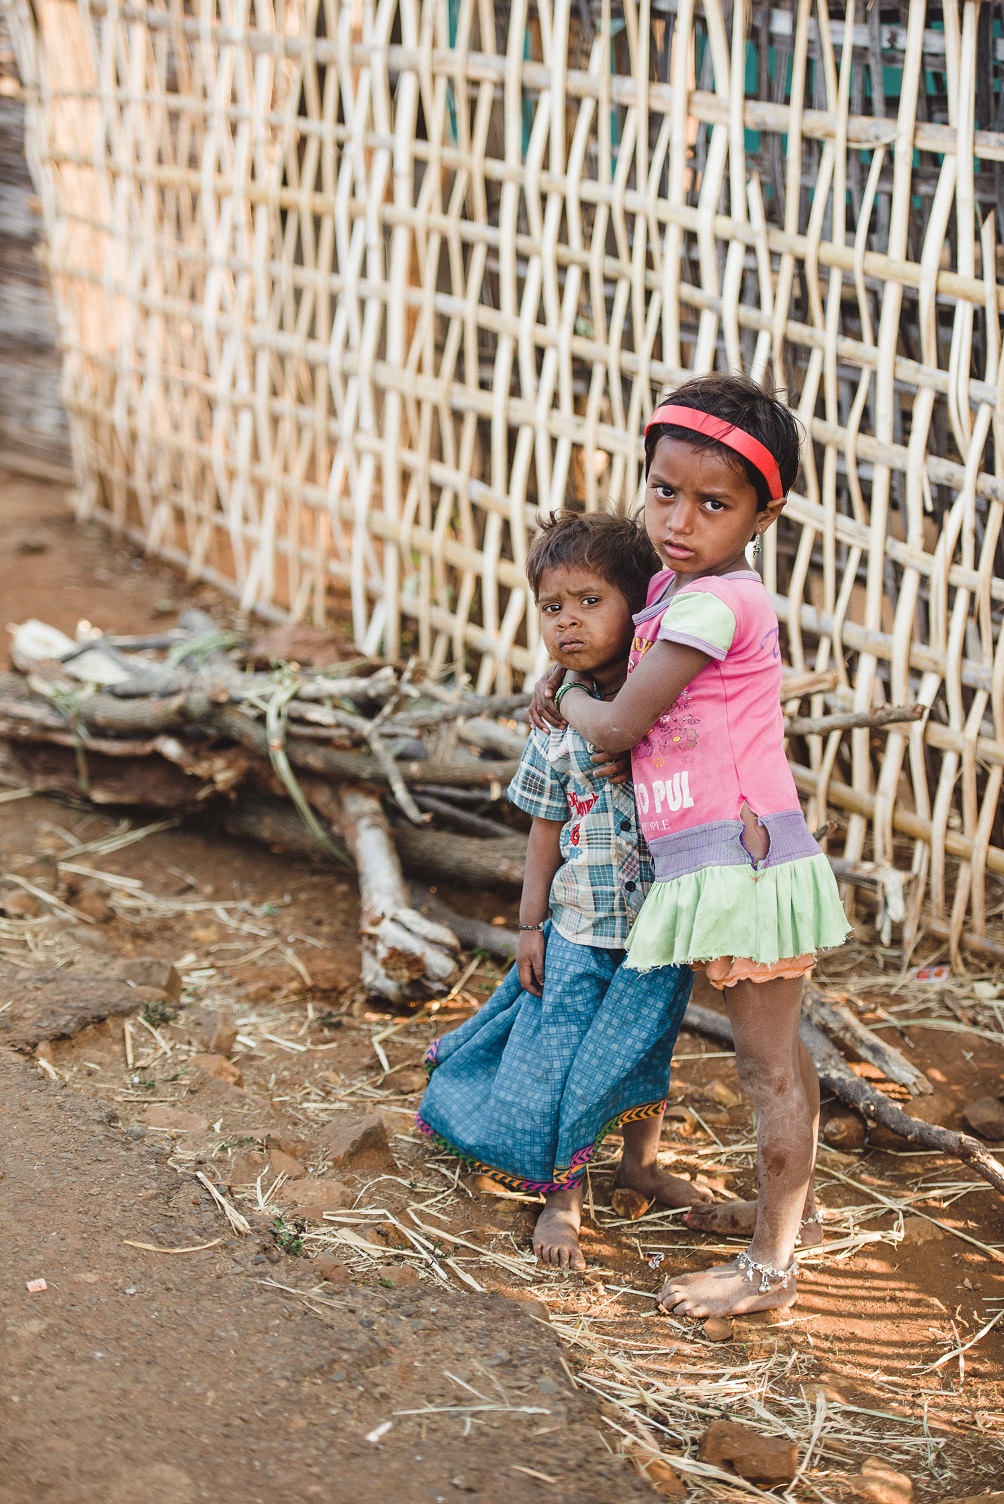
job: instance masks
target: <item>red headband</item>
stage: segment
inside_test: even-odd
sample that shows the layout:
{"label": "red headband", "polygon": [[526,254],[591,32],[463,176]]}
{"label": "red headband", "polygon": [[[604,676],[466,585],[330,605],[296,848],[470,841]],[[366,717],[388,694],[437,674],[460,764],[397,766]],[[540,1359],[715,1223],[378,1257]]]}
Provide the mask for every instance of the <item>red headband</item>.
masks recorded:
{"label": "red headband", "polygon": [[767,483],[772,500],[781,500],[785,494],[776,460],[767,448],[750,434],[717,416],[688,407],[667,403],[657,408],[646,426],[646,435],[656,425],[670,424],[704,434],[738,453],[756,468]]}

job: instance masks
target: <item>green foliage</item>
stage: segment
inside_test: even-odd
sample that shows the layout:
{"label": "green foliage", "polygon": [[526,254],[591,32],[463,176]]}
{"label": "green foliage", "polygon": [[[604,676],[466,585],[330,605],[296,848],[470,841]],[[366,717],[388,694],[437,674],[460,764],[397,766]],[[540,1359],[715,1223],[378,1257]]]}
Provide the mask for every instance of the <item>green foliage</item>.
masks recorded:
{"label": "green foliage", "polygon": [[293,1257],[302,1257],[304,1253],[304,1247],[302,1235],[305,1230],[305,1222],[295,1219],[292,1225],[286,1223],[280,1214],[273,1219],[273,1236],[277,1245],[281,1251]]}

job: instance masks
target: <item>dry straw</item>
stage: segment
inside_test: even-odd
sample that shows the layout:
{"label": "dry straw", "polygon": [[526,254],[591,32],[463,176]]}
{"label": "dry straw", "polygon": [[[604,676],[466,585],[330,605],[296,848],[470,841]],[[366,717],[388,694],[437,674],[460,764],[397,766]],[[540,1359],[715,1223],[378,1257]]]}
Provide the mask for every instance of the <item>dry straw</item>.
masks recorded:
{"label": "dry straw", "polygon": [[[377,0],[4,0],[29,101],[30,152],[46,214],[82,514],[101,518],[262,611],[320,619],[347,600],[360,646],[472,668],[479,688],[504,690],[542,661],[522,571],[535,516],[573,499],[587,507],[632,508],[641,482],[640,430],[658,392],[696,369],[741,368],[786,388],[808,431],[801,481],[763,561],[795,669],[831,673],[829,710],[920,702],[931,711],[921,724],[811,735],[792,745],[798,784],[818,824],[831,808],[847,819],[846,857],[914,868],[909,935],[926,894],[957,945],[964,927],[986,933],[986,873],[1004,874],[998,802],[1004,770],[1004,581],[999,542],[1004,494],[1001,337],[1002,43],[991,5],[792,2],[790,9],[694,0]],[[810,713],[825,709],[822,677]]]}

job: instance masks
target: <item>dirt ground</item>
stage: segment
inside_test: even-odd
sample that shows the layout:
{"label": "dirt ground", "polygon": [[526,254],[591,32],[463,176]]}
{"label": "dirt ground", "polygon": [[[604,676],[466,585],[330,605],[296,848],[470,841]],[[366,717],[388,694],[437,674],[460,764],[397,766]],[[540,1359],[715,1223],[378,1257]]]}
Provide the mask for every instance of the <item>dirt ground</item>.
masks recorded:
{"label": "dirt ground", "polygon": [[[536,1208],[524,1199],[494,1195],[411,1130],[426,1045],[490,993],[500,970],[479,955],[450,1005],[407,1014],[378,1011],[359,995],[355,882],[348,876],[186,825],[147,830],[154,817],[31,796],[0,802],[0,868],[59,898],[0,920],[0,1208],[4,1229],[0,1504],[185,1504],[197,1500],[445,1501],[455,1499],[606,1501],[654,1496],[635,1468],[656,1444],[675,1466],[655,1481],[664,1497],[748,1498],[759,1490],[700,1461],[699,1438],[715,1418],[733,1419],[798,1443],[801,1471],[787,1498],[908,1503],[906,1481],[879,1498],[859,1473],[876,1456],[911,1482],[922,1503],[985,1493],[1001,1479],[1004,1320],[978,1336],[1004,1307],[1004,1210],[994,1192],[954,1161],[873,1142],[854,1152],[821,1151],[819,1180],[826,1246],[802,1261],[799,1304],[781,1319],[739,1319],[723,1342],[656,1312],[653,1296],[668,1269],[702,1267],[725,1246],[656,1211],[629,1223],[609,1206],[617,1141],[607,1143],[590,1175],[585,1278],[540,1269],[528,1246]],[[229,602],[71,520],[60,490],[10,477],[0,482],[0,575],[5,624],[37,616],[71,633],[80,618],[120,631],[154,630],[192,602],[232,620]],[[996,1004],[977,1004],[971,983],[1002,980],[982,970],[932,987],[904,975],[900,957],[865,928],[827,967],[824,982],[846,995],[925,1071],[935,1089],[910,1110],[958,1128],[966,1101],[1004,1091],[1004,1037]],[[685,1032],[680,1038],[664,1144],[666,1162],[727,1198],[752,1191],[751,1122],[730,1055]],[[171,962],[181,980],[180,997],[128,993],[123,961]],[[515,898],[439,887],[448,903],[484,918],[515,918]],[[364,1117],[370,1142],[339,1164],[338,1133]],[[214,1029],[231,1021],[238,1034],[222,1057]]]}

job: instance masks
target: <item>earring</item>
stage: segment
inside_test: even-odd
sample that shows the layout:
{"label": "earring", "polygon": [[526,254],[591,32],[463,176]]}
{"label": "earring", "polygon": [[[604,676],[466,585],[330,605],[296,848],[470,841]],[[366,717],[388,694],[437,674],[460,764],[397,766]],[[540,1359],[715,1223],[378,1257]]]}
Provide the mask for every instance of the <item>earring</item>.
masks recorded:
{"label": "earring", "polygon": [[752,557],[754,564],[759,559],[762,549],[762,535],[758,530],[753,537]]}

